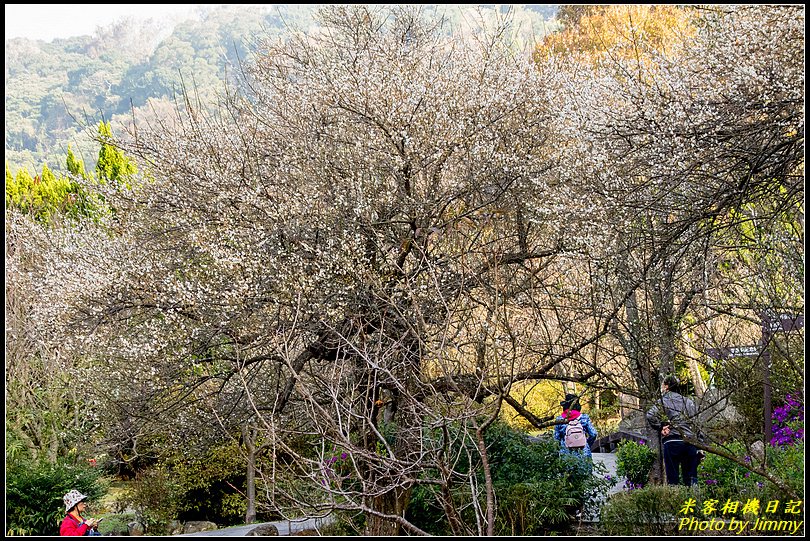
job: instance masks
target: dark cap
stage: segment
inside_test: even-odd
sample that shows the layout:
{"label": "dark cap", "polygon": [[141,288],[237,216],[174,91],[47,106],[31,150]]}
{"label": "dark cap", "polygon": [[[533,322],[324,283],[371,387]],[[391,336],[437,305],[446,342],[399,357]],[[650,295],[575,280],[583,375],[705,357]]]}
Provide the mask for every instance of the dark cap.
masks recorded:
{"label": "dark cap", "polygon": [[559,403],[565,409],[571,409],[573,405],[578,403],[579,399],[579,396],[574,394],[566,394],[564,400]]}

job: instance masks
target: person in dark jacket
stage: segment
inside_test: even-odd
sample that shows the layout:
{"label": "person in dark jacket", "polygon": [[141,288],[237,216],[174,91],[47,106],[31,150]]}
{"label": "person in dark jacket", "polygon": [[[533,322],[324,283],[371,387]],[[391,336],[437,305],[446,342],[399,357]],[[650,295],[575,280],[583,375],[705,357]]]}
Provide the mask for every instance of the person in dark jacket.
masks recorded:
{"label": "person in dark jacket", "polygon": [[99,535],[97,528],[99,519],[90,518],[84,519],[82,514],[86,509],[86,502],[87,496],[82,494],[76,490],[72,490],[63,496],[63,500],[65,507],[66,515],[61,524],[60,529],[60,536],[70,536]]}
{"label": "person in dark jacket", "polygon": [[697,483],[697,468],[699,461],[698,449],[693,445],[684,441],[684,438],[695,439],[696,433],[693,424],[697,418],[697,410],[693,401],[675,391],[680,386],[676,376],[671,375],[664,378],[661,388],[662,395],[661,400],[650,408],[646,415],[647,422],[654,428],[660,430],[662,438],[663,456],[667,483],[671,485],[677,485],[682,478],[682,485],[693,485]]}

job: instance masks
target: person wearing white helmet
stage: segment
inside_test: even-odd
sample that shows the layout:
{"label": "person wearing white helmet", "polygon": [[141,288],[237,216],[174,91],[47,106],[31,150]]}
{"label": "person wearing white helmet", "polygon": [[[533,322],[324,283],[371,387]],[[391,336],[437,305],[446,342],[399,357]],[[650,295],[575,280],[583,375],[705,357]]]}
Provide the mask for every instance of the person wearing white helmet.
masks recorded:
{"label": "person wearing white helmet", "polygon": [[63,496],[66,515],[61,524],[60,531],[60,536],[69,536],[102,535],[97,531],[97,526],[101,519],[90,518],[86,519],[82,516],[87,507],[85,500],[89,497],[76,490],[72,490]]}

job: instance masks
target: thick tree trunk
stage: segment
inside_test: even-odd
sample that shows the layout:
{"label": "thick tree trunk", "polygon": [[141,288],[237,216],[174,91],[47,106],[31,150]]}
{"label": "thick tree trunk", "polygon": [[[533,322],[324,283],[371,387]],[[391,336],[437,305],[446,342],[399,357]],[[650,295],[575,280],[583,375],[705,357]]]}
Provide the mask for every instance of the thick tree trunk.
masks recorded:
{"label": "thick tree trunk", "polygon": [[[644,362],[642,351],[640,346],[643,341],[642,327],[635,292],[628,296],[625,306],[629,335],[625,341],[625,348],[632,366],[636,369],[634,375],[640,394],[641,415],[645,415],[652,402],[643,398],[655,388],[654,382],[657,380],[652,361]],[[659,483],[663,478],[663,466],[659,432],[647,426],[644,420],[645,430],[650,447],[657,451],[658,458],[653,465],[651,476],[652,482]]]}
{"label": "thick tree trunk", "polygon": [[657,333],[660,358],[659,374],[675,374],[676,337],[674,301],[672,269],[669,263],[669,258],[664,257],[660,263],[661,268],[657,283],[651,283],[650,287],[654,304],[653,311],[657,316],[657,325],[652,330]]}
{"label": "thick tree trunk", "polygon": [[245,518],[245,523],[248,524],[256,522],[256,500],[255,477],[255,452],[250,451],[248,455],[247,460],[247,487],[246,491],[247,499],[247,506]]}
{"label": "thick tree trunk", "polygon": [[[650,427],[645,424],[647,440],[647,445],[656,452],[656,459],[652,467],[650,474],[651,481],[655,484],[663,484],[665,481],[665,476],[663,464],[663,448],[661,438],[660,430]],[[643,407],[642,413],[646,415],[647,410],[652,407],[652,403],[646,402],[642,402]]]}
{"label": "thick tree trunk", "polygon": [[[387,515],[394,515],[403,517],[410,498],[411,490],[398,487],[380,496],[375,497],[371,499],[371,507],[378,512]],[[366,535],[371,536],[397,536],[403,534],[402,526],[399,522],[379,516],[371,513],[367,513],[366,520]]]}

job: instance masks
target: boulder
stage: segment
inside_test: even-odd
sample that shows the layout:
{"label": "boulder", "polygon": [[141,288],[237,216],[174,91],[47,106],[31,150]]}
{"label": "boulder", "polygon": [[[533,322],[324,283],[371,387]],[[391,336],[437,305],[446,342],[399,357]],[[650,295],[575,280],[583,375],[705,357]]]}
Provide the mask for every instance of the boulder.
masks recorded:
{"label": "boulder", "polygon": [[763,442],[757,439],[751,446],[751,453],[754,458],[760,463],[764,463],[765,457],[765,446]]}
{"label": "boulder", "polygon": [[143,525],[139,521],[128,522],[127,527],[128,531],[128,535],[133,536],[143,536],[145,532]]}
{"label": "boulder", "polygon": [[618,431],[620,432],[637,433],[644,434],[647,428],[645,413],[637,410],[629,412],[623,417],[618,426]]}
{"label": "boulder", "polygon": [[703,396],[698,406],[700,412],[699,419],[702,432],[713,440],[723,441],[734,438],[742,428],[743,418],[725,394],[715,388],[709,388]]}
{"label": "boulder", "polygon": [[245,535],[249,536],[278,536],[279,534],[277,527],[272,524],[265,524],[257,527],[252,530]]}
{"label": "boulder", "polygon": [[183,523],[177,520],[173,520],[169,522],[167,527],[168,529],[169,535],[178,535],[183,533],[184,527]]}
{"label": "boulder", "polygon": [[218,526],[214,523],[209,521],[190,521],[185,523],[183,530],[183,534],[197,533],[205,531],[217,530]]}
{"label": "boulder", "polygon": [[720,390],[716,388],[709,388],[704,394],[699,401],[696,401],[700,412],[700,420],[705,425],[735,424],[741,422],[742,418],[728,398],[722,394]]}

